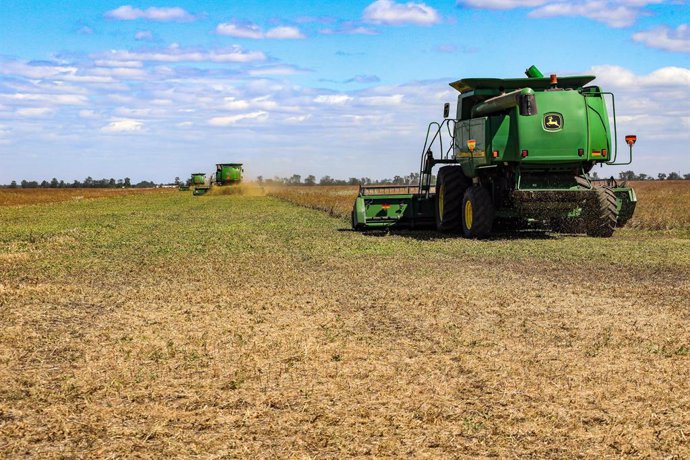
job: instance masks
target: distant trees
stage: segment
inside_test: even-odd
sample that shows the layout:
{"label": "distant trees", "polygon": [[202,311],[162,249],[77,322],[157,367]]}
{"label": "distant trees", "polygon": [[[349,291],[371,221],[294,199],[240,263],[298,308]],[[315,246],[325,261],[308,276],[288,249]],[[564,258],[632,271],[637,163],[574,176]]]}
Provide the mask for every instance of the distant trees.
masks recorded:
{"label": "distant trees", "polygon": [[317,184],[326,186],[341,185],[347,185],[354,186],[367,184],[380,185],[417,185],[419,182],[419,173],[410,173],[409,175],[403,176],[396,175],[391,179],[385,179],[373,180],[368,177],[351,177],[347,179],[339,179],[326,175],[317,180],[316,176],[312,175],[308,175],[302,182],[302,175],[294,174],[289,177],[282,177],[276,176],[272,178],[266,179],[262,176],[257,176],[257,182],[261,185],[301,185],[312,186]]}
{"label": "distant trees", "polygon": [[[4,186],[0,185],[0,187],[29,189],[34,188],[49,188],[53,189],[66,188],[127,188],[131,187],[136,188],[151,188],[159,186],[155,182],[144,180],[132,185],[130,178],[118,179],[112,178],[94,179],[90,176],[81,181],[75,180],[71,183],[67,183],[63,180],[59,180],[53,177],[50,181],[44,180],[40,182],[36,181],[21,180],[19,183],[13,181],[8,185]],[[175,179],[179,182],[179,177]]]}
{"label": "distant trees", "polygon": [[[624,180],[656,180],[652,177],[643,173],[637,174],[631,170],[626,171],[619,172],[619,179]],[[667,174],[665,173],[657,173],[657,180],[690,180],[690,174],[686,174],[682,175],[677,172],[671,172]]]}

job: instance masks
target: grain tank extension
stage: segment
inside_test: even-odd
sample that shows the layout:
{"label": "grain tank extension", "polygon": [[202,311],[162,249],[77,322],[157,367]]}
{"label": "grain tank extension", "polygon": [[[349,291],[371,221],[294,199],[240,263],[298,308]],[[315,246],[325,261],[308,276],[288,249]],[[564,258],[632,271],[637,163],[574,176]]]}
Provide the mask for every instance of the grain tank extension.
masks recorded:
{"label": "grain tank extension", "polygon": [[[632,162],[632,147],[636,139],[633,135],[625,136],[630,151],[627,155],[618,153],[614,95],[591,83],[595,76],[544,77],[533,65],[526,72],[527,78],[511,79],[477,78],[463,79],[449,84],[459,92],[455,117],[449,118],[450,104],[444,106],[444,121],[429,124],[420,162],[420,183],[408,189],[386,186],[361,186],[352,214],[353,228],[360,230],[391,227],[435,227],[440,231],[461,232],[467,237],[484,237],[496,230],[534,225],[547,226],[554,230],[586,234],[599,237],[609,237],[633,215],[637,199],[633,189],[613,181],[598,185],[588,174],[596,164],[626,165]],[[436,172],[436,182],[432,185],[432,173],[436,166],[441,166]],[[613,111],[608,112],[607,101]]]}
{"label": "grain tank extension", "polygon": [[242,179],[243,168],[241,163],[224,163],[224,164],[216,164],[215,185],[235,185],[241,183]]}

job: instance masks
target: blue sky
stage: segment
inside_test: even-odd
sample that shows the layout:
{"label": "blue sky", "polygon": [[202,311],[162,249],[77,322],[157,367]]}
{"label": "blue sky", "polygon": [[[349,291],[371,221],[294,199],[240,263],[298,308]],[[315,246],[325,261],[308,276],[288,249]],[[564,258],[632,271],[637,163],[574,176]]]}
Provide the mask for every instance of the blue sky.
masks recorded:
{"label": "blue sky", "polygon": [[[294,174],[343,177],[389,177],[416,171],[427,123],[440,117],[443,103],[457,98],[447,83],[463,77],[520,77],[525,68],[535,63],[545,73],[598,75],[596,83],[616,93],[619,130],[640,136],[632,169],[642,173],[690,172],[690,6],[685,1],[609,0],[475,0],[407,2],[388,0],[333,2],[265,1],[151,1],[147,2],[2,0],[0,20],[0,183],[24,179],[126,177],[164,181],[199,170],[210,171],[216,162],[241,161],[252,177]],[[600,174],[613,174],[621,168],[604,168]]]}

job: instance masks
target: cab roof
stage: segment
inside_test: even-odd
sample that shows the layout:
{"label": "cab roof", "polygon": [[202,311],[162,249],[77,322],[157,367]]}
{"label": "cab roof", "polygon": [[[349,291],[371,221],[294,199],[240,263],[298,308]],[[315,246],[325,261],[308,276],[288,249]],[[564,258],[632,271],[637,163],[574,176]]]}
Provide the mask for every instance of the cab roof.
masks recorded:
{"label": "cab roof", "polygon": [[[509,79],[487,78],[473,78],[463,79],[450,83],[450,86],[462,93],[478,89],[514,90],[528,87],[537,90],[544,90],[549,88],[551,84],[550,78],[545,77],[543,78],[519,78]],[[574,89],[581,88],[595,79],[595,76],[585,75],[587,76],[571,76],[558,78],[558,88],[570,88]]]}

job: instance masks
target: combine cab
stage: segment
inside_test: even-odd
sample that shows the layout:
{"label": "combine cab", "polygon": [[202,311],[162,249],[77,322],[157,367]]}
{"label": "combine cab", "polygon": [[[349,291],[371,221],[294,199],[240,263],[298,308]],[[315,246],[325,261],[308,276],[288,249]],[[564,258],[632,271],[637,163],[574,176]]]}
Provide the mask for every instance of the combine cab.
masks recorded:
{"label": "combine cab", "polygon": [[207,185],[206,178],[206,173],[192,173],[191,178],[191,182],[193,189],[193,195],[196,196],[203,195],[209,191],[210,187],[208,183]]}
{"label": "combine cab", "polygon": [[[444,106],[444,121],[429,124],[420,164],[420,184],[406,189],[362,186],[351,216],[353,228],[360,230],[390,227],[436,227],[439,231],[461,232],[467,237],[485,238],[494,230],[521,227],[531,224],[546,225],[554,230],[581,233],[599,237],[611,237],[616,226],[622,226],[633,214],[637,200],[633,189],[613,181],[598,186],[591,179],[588,172],[597,164],[630,165],[636,136],[625,136],[631,152],[626,162],[618,162],[614,95],[590,84],[594,76],[574,76],[558,79],[556,75],[546,78],[533,66],[525,72],[528,78],[514,79],[472,78],[450,83],[459,93],[456,118],[449,118],[450,105]],[[605,99],[609,97],[613,111],[613,143]],[[438,165],[436,184],[432,185],[432,170]]]}

